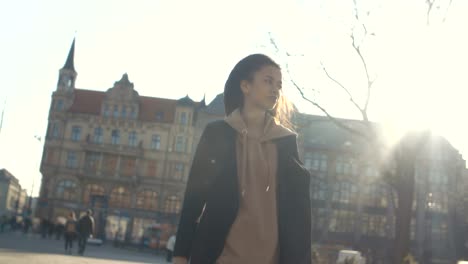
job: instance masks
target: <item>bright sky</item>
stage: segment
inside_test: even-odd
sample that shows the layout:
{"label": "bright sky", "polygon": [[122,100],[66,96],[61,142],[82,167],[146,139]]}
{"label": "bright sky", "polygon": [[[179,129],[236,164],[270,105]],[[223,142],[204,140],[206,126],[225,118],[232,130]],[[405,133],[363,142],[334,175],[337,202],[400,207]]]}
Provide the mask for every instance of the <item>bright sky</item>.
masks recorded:
{"label": "bright sky", "polygon": [[[0,133],[0,168],[6,168],[18,178],[23,187],[30,190],[35,179],[34,194],[38,193],[40,181],[39,166],[43,143],[35,140],[35,134],[44,138],[51,95],[56,87],[59,69],[63,66],[73,39],[76,35],[75,67],[78,73],[76,87],[105,91],[126,72],[140,95],[179,99],[188,94],[195,100],[201,100],[205,94],[209,102],[222,91],[227,75],[237,61],[250,53],[263,52],[283,63],[287,60],[295,80],[307,89],[318,89],[317,99],[335,115],[340,117],[359,118],[357,111],[352,108],[343,93],[327,79],[319,67],[322,60],[331,73],[358,95],[357,100],[363,101],[362,88],[365,80],[359,60],[351,48],[349,33],[352,16],[351,0],[287,1],[172,1],[116,1],[62,1],[0,1],[0,111],[6,103],[3,127]],[[368,29],[377,35],[364,41],[363,53],[368,58],[371,75],[378,75],[369,111],[371,119],[382,123],[397,134],[407,129],[428,127],[445,137],[464,154],[468,153],[468,143],[465,139],[468,129],[465,119],[465,101],[468,79],[464,78],[468,64],[468,40],[466,28],[468,24],[468,1],[454,0],[444,24],[436,15],[428,28],[426,24],[424,0],[387,0],[375,1],[365,0],[362,9],[371,11],[368,21]],[[290,85],[285,87],[286,92],[303,113],[319,113],[316,109],[300,100],[297,91]],[[293,54],[305,54],[301,57],[287,58],[274,52],[268,41],[268,31],[272,32],[281,48]],[[284,72],[285,82],[289,78]]]}

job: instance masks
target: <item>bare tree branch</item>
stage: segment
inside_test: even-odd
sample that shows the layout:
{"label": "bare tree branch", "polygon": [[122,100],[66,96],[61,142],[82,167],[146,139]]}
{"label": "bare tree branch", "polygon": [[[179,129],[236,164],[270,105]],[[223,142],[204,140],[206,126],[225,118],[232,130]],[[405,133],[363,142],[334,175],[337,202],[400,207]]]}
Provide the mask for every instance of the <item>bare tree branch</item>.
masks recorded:
{"label": "bare tree branch", "polygon": [[437,0],[426,0],[426,3],[428,7],[427,11],[426,24],[429,25],[430,23],[430,14],[432,10],[433,6],[436,1]]}
{"label": "bare tree branch", "polygon": [[345,124],[334,117],[323,107],[318,103],[317,102],[310,99],[304,94],[303,90],[291,77],[291,73],[290,73],[288,65],[286,63],[286,70],[290,78],[291,83],[294,85],[301,95],[303,99],[310,103],[322,111],[327,117],[330,120],[336,125],[341,128],[353,134],[363,138],[365,139],[369,139],[368,135]]}
{"label": "bare tree branch", "polygon": [[445,12],[442,22],[445,22],[446,20],[449,9],[452,4],[452,0],[449,0],[449,3],[445,11]]}
{"label": "bare tree branch", "polygon": [[360,47],[356,43],[355,37],[352,33],[351,37],[354,49],[358,55],[365,71],[367,82],[367,93],[364,108],[360,108],[361,110],[362,116],[365,121],[368,121],[367,111],[370,100],[371,94],[371,89],[374,82],[370,77],[367,64],[361,52]]}
{"label": "bare tree branch", "polygon": [[362,114],[363,109],[359,106],[359,105],[354,99],[352,95],[347,88],[336,79],[330,75],[325,66],[321,63],[322,68],[325,73],[329,79],[336,83],[339,86],[348,94],[349,98],[352,103],[359,111]]}

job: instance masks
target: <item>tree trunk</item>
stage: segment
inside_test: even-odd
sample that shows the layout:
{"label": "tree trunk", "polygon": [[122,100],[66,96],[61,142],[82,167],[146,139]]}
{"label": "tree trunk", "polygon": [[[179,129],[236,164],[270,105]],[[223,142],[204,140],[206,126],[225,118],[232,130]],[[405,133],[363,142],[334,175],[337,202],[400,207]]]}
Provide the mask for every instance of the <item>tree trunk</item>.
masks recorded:
{"label": "tree trunk", "polygon": [[411,230],[412,208],[414,193],[415,178],[414,177],[414,157],[410,157],[411,154],[407,153],[401,153],[399,159],[397,170],[398,179],[396,188],[398,195],[398,207],[396,210],[396,226],[395,243],[394,247],[395,251],[394,258],[394,263],[399,264],[403,263],[403,259],[410,251],[410,238]]}

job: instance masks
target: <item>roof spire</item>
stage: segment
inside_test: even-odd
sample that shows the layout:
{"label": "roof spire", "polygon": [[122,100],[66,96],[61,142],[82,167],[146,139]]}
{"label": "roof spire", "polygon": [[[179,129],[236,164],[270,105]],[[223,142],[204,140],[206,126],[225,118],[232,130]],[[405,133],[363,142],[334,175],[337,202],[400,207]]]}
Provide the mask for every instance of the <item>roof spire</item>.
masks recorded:
{"label": "roof spire", "polygon": [[64,64],[63,69],[68,69],[74,71],[75,71],[74,66],[74,59],[75,43],[75,39],[74,37],[68,56],[65,65]]}

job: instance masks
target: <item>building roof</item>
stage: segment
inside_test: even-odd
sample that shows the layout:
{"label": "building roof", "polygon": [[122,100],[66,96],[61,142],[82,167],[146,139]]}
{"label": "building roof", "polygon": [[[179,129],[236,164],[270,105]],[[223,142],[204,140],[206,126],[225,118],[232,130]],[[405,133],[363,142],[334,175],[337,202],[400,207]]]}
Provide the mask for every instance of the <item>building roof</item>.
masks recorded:
{"label": "building roof", "polygon": [[67,57],[67,59],[64,66],[63,65],[63,69],[67,69],[70,70],[75,71],[74,64],[74,59],[75,43],[75,39],[73,39],[73,41]]}
{"label": "building roof", "polygon": [[187,106],[195,106],[196,104],[187,94],[186,96],[178,100],[177,99],[177,103],[178,105]]}
{"label": "building roof", "polygon": [[101,106],[106,94],[105,92],[79,89],[74,89],[74,100],[72,105],[69,110],[70,112],[77,113],[97,115],[100,115],[101,111]]}
{"label": "building roof", "polygon": [[224,116],[225,115],[224,98],[224,94],[222,93],[220,94],[219,94],[203,109],[199,111],[202,111],[211,114],[215,115]]}
{"label": "building roof", "polygon": [[[153,97],[140,96],[138,97],[139,103],[139,113],[138,120],[151,122],[152,121],[165,122],[169,123],[174,121],[175,108],[178,105],[176,100]],[[95,115],[101,115],[101,107],[107,92],[79,89],[75,89],[74,94],[74,101],[68,112]],[[158,120],[157,117],[158,115],[163,118]]]}
{"label": "building roof", "polygon": [[19,182],[17,178],[11,174],[8,170],[4,169],[0,169],[0,181],[12,181],[16,183],[17,184],[19,184]]}

